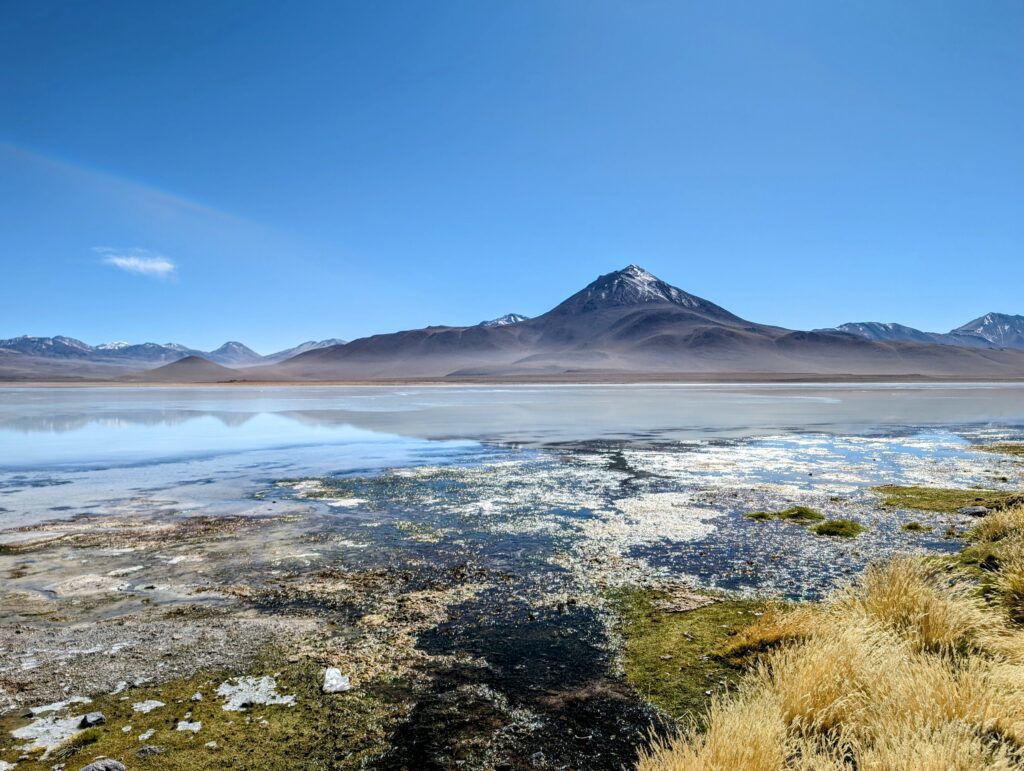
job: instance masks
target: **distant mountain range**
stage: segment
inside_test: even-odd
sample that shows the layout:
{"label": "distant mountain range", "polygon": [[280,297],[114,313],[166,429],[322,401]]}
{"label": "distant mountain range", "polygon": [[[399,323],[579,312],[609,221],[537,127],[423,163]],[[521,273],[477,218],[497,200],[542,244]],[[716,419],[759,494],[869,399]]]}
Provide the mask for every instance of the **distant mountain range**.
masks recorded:
{"label": "distant mountain range", "polygon": [[[345,344],[343,340],[335,339],[307,342],[263,357],[240,342],[230,340],[213,351],[201,351],[176,343],[145,343],[111,342],[92,346],[79,340],[65,336],[49,337],[22,336],[0,341],[0,356],[45,360],[51,363],[64,361],[71,365],[91,364],[100,368],[109,367],[132,370],[153,368],[189,357],[198,357],[223,366],[236,367],[258,366],[281,362],[298,354],[323,347]],[[3,373],[2,361],[0,361],[0,377]]]}
{"label": "distant mountain range", "polygon": [[202,352],[175,345],[130,345],[118,343],[92,347],[71,338],[21,338],[0,342],[0,377],[7,379],[52,378],[118,378],[151,382],[282,381],[353,381],[412,378],[554,378],[579,380],[659,375],[743,377],[905,377],[1024,378],[1024,317],[989,314],[946,334],[929,333],[894,324],[864,323],[804,332],[748,321],[709,301],[673,286],[635,265],[602,276],[544,314],[531,319],[515,313],[471,326],[435,326],[362,338],[346,343],[334,340],[307,343],[262,357],[239,343],[227,343],[216,351]]}
{"label": "distant mountain range", "polygon": [[894,323],[867,322],[847,323],[828,331],[838,331],[856,335],[869,340],[934,343],[945,345],[984,348],[1011,348],[1024,350],[1024,316],[995,313],[989,313],[962,326],[945,333],[926,332],[910,327]]}

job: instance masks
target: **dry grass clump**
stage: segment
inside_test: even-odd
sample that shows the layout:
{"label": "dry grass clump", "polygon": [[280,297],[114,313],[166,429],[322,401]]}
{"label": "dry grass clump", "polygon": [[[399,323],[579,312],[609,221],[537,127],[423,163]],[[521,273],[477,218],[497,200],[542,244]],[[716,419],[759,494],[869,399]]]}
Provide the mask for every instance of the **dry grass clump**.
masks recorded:
{"label": "dry grass clump", "polygon": [[756,622],[740,630],[720,651],[721,656],[734,660],[741,660],[753,654],[764,653],[777,647],[783,643],[806,639],[820,621],[821,609],[812,605],[802,605],[789,609],[779,603],[767,606]]}
{"label": "dry grass clump", "polygon": [[1012,536],[1018,539],[1024,538],[1024,505],[992,512],[985,516],[971,532],[970,536],[973,541],[981,543],[992,543],[1001,541]]}
{"label": "dry grass clump", "polygon": [[1024,554],[1014,553],[1000,562],[994,581],[998,596],[1011,622],[1015,624],[1024,624]]}
{"label": "dry grass clump", "polygon": [[831,612],[843,615],[858,612],[903,636],[917,647],[931,651],[981,649],[985,640],[1003,629],[1003,622],[978,595],[974,587],[957,574],[949,574],[915,557],[896,557],[888,563],[869,566],[865,571],[859,584],[843,591],[832,605]]}
{"label": "dry grass clump", "polygon": [[1015,624],[1024,624],[1024,506],[993,512],[982,519],[969,535],[971,543],[959,556],[965,564],[979,568],[984,585],[991,595],[1000,600],[1009,619]]}
{"label": "dry grass clump", "polygon": [[783,767],[790,753],[788,728],[783,720],[773,695],[767,692],[759,694],[751,692],[739,696],[728,702],[714,701],[709,710],[708,730],[701,734],[690,728],[691,739],[676,741],[669,745],[657,744],[650,750],[641,752],[640,769],[654,769],[700,771],[719,771],[723,769],[743,769],[747,771],[775,771]]}
{"label": "dry grass clump", "polygon": [[[1014,615],[986,602],[966,574],[941,569],[934,561],[904,556],[868,569],[860,581],[817,610],[798,608],[789,620],[786,613],[768,613],[735,641],[749,650],[767,650],[731,699],[717,701],[711,708],[705,734],[692,729],[642,755],[639,771],[722,769],[741,771],[840,769],[863,771],[955,771],[1024,768],[1024,631],[1014,625]],[[1024,512],[1018,508],[974,535],[978,541],[1002,543],[996,583],[1024,615]]]}
{"label": "dry grass clump", "polygon": [[899,727],[891,733],[882,736],[872,744],[856,751],[859,771],[1001,771],[1016,768],[1004,748],[992,741],[979,737],[967,726],[960,723],[946,723],[939,726]]}

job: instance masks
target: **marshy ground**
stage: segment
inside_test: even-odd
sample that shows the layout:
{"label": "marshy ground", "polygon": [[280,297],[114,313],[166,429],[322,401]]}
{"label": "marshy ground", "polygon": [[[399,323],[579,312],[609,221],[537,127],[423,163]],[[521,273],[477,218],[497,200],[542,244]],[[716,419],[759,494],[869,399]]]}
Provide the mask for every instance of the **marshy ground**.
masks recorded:
{"label": "marshy ground", "polygon": [[[188,769],[207,768],[617,768],[634,763],[638,750],[735,689],[758,642],[746,640],[744,629],[804,602],[818,600],[876,560],[907,552],[954,555],[979,517],[959,512],[968,506],[1007,507],[1024,484],[1024,466],[1016,454],[971,447],[981,439],[965,431],[854,437],[815,435],[700,443],[590,443],[522,451],[494,445],[442,462],[361,473],[280,479],[269,474],[250,491],[250,510],[227,516],[197,515],[177,505],[167,489],[66,518],[6,531],[0,551],[0,761],[21,769],[80,768],[97,756],[119,758],[130,768]],[[240,678],[270,678],[277,703],[252,702],[225,709]],[[327,666],[349,676],[350,691],[322,693]],[[104,723],[79,731],[81,716],[102,712]],[[967,549],[977,565],[988,557]]]}

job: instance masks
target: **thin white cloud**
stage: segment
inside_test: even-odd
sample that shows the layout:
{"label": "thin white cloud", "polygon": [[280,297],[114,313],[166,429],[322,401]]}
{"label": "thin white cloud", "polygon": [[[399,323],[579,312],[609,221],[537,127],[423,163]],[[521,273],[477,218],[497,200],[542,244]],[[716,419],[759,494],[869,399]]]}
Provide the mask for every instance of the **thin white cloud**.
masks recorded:
{"label": "thin white cloud", "polygon": [[94,251],[103,255],[104,263],[128,272],[151,277],[165,278],[173,274],[176,269],[175,263],[165,256],[153,254],[146,250],[140,249],[121,250],[105,247],[95,247]]}

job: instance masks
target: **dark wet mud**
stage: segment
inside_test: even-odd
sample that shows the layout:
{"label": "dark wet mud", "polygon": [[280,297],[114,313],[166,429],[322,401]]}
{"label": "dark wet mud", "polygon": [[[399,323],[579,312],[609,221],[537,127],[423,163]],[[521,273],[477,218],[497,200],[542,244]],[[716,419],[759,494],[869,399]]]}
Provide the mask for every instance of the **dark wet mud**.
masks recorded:
{"label": "dark wet mud", "polygon": [[417,705],[392,739],[392,748],[382,760],[382,768],[451,768],[461,761],[477,765],[485,756],[498,768],[617,768],[632,762],[650,727],[663,725],[658,716],[621,677],[613,675],[614,659],[604,625],[592,609],[575,607],[538,614],[528,604],[511,602],[499,594],[487,593],[453,610],[453,619],[419,635],[419,646],[428,653],[470,658],[487,664],[474,666],[456,663],[432,667],[430,684],[417,693]]}

